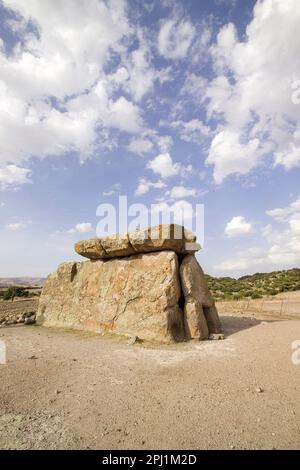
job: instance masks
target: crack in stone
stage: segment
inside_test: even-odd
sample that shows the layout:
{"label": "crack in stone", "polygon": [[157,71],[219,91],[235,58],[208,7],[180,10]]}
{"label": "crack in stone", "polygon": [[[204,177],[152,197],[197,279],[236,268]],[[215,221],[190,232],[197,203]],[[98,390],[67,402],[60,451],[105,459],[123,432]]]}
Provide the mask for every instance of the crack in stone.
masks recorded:
{"label": "crack in stone", "polygon": [[126,302],[122,312],[118,312],[117,310],[116,316],[115,314],[111,322],[113,328],[115,321],[117,321],[120,316],[124,314],[129,304],[134,301],[140,298],[140,296],[136,296],[136,297],[129,299]]}

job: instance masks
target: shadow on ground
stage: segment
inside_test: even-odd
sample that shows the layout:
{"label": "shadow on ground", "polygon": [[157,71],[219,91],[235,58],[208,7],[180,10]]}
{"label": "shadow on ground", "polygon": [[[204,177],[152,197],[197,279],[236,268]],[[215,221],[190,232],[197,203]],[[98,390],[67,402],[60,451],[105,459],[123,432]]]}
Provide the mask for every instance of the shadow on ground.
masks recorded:
{"label": "shadow on ground", "polygon": [[238,332],[258,325],[263,322],[268,323],[272,323],[278,320],[266,320],[258,319],[254,317],[228,316],[224,315],[220,315],[220,319],[225,336],[229,336],[234,334]]}

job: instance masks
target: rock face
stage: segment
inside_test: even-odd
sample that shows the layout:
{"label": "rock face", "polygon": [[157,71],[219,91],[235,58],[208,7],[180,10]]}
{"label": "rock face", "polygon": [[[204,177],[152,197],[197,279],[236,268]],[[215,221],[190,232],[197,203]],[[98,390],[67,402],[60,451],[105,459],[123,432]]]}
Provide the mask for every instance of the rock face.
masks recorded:
{"label": "rock face", "polygon": [[65,263],[59,266],[58,270],[49,276],[41,294],[37,318],[37,322],[46,326],[61,327],[92,331],[100,333],[109,332],[138,338],[144,340],[168,343],[193,339],[203,340],[214,334],[221,333],[219,317],[212,297],[208,289],[203,272],[193,254],[187,254],[186,244],[190,243],[194,248],[195,236],[181,227],[182,238],[175,238],[175,226],[170,226],[169,236],[164,230],[164,226],[158,226],[153,228],[123,235],[117,238],[113,237],[83,241],[76,245],[76,251],[89,258],[89,261]]}
{"label": "rock face", "polygon": [[183,315],[178,303],[181,294],[178,270],[178,262],[176,254],[170,250],[156,253],[135,255],[127,258],[106,261],[100,260],[94,262],[68,263],[62,264],[55,273],[50,275],[44,287],[40,301],[37,321],[47,326],[63,327],[101,332],[112,332],[124,335],[135,335],[142,339],[163,342],[184,341]]}
{"label": "rock face", "polygon": [[188,255],[184,257],[180,267],[180,272],[181,284],[185,300],[184,309],[184,316],[186,336],[190,338],[197,338],[200,340],[207,339],[210,334],[221,333],[221,325],[215,304],[211,294],[208,288],[206,280],[202,269],[198,263],[194,255]]}
{"label": "rock face", "polygon": [[79,241],[75,246],[75,251],[82,256],[93,260],[128,256],[135,253],[143,253],[154,252],[164,250],[172,250],[177,253],[193,253],[201,248],[196,242],[196,238],[194,234],[180,225],[174,224],[168,225],[159,225],[142,230],[138,230],[124,234],[116,234],[111,236],[95,239]]}

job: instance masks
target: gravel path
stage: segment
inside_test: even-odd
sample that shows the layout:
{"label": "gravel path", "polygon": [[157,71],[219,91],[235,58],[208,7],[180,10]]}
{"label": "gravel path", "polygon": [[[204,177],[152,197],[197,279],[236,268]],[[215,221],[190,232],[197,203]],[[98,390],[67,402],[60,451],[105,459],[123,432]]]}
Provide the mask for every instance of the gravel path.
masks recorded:
{"label": "gravel path", "polygon": [[0,448],[37,449],[101,448],[106,449],[183,449],[200,448],[247,449],[300,448],[300,366],[292,363],[292,342],[300,338],[300,321],[262,322],[254,319],[228,316],[222,318],[226,336],[226,340],[187,343],[168,347],[143,346],[139,344],[129,345],[122,339],[55,330],[32,326],[17,326],[0,329],[0,340],[5,341],[7,349],[7,365],[0,365]]}

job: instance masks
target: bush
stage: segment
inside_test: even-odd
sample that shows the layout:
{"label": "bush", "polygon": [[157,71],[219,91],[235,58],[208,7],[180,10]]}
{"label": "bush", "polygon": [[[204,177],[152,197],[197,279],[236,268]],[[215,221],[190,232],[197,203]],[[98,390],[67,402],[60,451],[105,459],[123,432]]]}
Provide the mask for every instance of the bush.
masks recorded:
{"label": "bush", "polygon": [[4,292],[3,299],[6,300],[12,300],[16,297],[28,297],[29,295],[28,291],[25,288],[16,286],[11,286]]}
{"label": "bush", "polygon": [[252,299],[261,299],[262,297],[262,295],[256,292],[253,292],[251,296]]}

